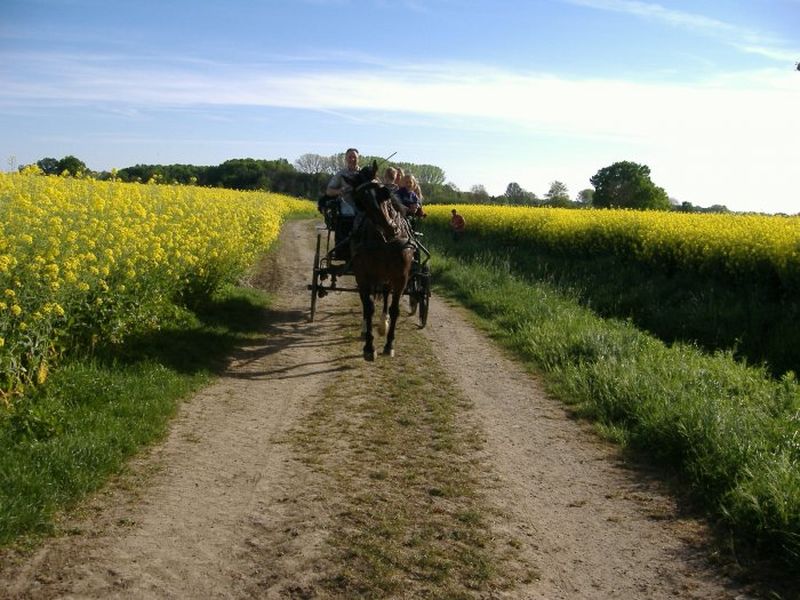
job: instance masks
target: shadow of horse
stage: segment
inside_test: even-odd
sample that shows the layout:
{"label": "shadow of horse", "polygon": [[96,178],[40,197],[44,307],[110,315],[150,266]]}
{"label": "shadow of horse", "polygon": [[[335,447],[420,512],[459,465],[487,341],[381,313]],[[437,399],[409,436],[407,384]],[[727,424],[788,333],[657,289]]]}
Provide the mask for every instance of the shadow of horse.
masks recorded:
{"label": "shadow of horse", "polygon": [[415,250],[407,222],[402,213],[402,207],[393,202],[390,190],[376,180],[377,164],[374,160],[372,165],[363,168],[354,176],[346,178],[347,182],[353,189],[353,199],[363,214],[363,221],[353,235],[356,240],[351,265],[355,277],[362,306],[364,339],[363,356],[367,361],[375,360],[374,336],[372,332],[372,322],[375,310],[374,295],[383,294],[385,304],[388,294],[392,295],[388,311],[389,322],[383,354],[387,356],[394,356],[394,344],[396,325],[400,310],[400,299],[409,281]]}

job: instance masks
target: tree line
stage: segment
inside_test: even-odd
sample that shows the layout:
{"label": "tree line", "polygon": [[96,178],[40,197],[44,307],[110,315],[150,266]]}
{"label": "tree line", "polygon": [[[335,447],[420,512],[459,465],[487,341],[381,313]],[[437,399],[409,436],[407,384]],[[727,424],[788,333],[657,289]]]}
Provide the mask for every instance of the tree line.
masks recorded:
{"label": "tree line", "polygon": [[[572,200],[566,185],[560,181],[553,181],[543,198],[525,189],[518,183],[510,182],[503,194],[496,196],[489,195],[483,185],[473,185],[469,191],[463,191],[446,179],[445,173],[439,166],[404,162],[389,162],[380,157],[361,156],[362,165],[377,160],[381,167],[395,166],[415,175],[420,184],[426,204],[465,204],[472,203],[572,208],[625,208],[645,210],[674,210],[686,212],[728,212],[723,204],[701,209],[687,202],[680,203],[669,198],[665,190],[651,181],[649,167],[629,161],[621,161],[599,170],[590,180],[593,187],[580,190]],[[215,166],[202,166],[185,164],[155,165],[139,164],[117,170],[97,172],[91,171],[84,162],[73,156],[40,159],[36,164],[46,175],[88,176],[101,180],[115,180],[129,182],[179,184],[247,190],[264,190],[315,200],[323,193],[332,174],[345,167],[344,152],[328,156],[306,153],[292,163],[285,159],[270,160],[247,158],[232,159]]]}

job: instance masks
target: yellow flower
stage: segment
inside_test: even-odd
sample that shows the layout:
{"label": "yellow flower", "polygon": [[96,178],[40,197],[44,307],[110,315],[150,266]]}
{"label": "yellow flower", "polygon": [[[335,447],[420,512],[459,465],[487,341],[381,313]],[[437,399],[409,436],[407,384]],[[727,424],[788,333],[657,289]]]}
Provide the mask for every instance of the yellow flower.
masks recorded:
{"label": "yellow flower", "polygon": [[46,362],[42,362],[39,366],[36,377],[37,384],[42,385],[46,381],[49,371],[48,366]]}

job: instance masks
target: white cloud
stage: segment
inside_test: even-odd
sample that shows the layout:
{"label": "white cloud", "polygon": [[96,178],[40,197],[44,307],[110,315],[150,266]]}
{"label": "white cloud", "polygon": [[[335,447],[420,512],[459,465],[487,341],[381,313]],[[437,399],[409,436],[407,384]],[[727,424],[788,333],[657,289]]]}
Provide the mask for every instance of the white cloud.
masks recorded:
{"label": "white cloud", "polygon": [[[724,203],[741,210],[749,197],[771,202],[754,208],[794,212],[787,195],[798,186],[797,175],[800,162],[800,76],[792,70],[733,73],[699,84],[645,83],[606,79],[573,79],[540,73],[526,73],[460,63],[401,66],[358,64],[349,69],[323,70],[313,63],[285,69],[281,64],[231,65],[207,63],[199,70],[185,60],[165,66],[159,63],[128,65],[114,57],[58,56],[17,57],[15,75],[3,77],[7,84],[0,91],[0,105],[12,107],[44,103],[102,105],[115,110],[255,106],[316,110],[404,125],[410,118],[423,120],[434,129],[468,129],[527,139],[531,145],[541,145],[543,138],[566,140],[581,153],[581,159],[564,156],[542,166],[533,190],[543,194],[552,179],[563,179],[574,192],[588,185],[588,177],[612,160],[630,159],[651,165],[655,181],[672,195],[702,205]],[[595,164],[590,172],[575,173],[577,165]],[[464,186],[488,181],[460,181]]]}

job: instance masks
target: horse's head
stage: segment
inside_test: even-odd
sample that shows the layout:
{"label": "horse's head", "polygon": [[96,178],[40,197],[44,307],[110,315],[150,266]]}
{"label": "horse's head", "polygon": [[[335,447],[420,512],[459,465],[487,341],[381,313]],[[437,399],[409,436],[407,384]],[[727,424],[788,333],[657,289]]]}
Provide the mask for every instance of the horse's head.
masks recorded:
{"label": "horse's head", "polygon": [[377,162],[373,161],[372,165],[364,167],[354,176],[345,178],[347,182],[353,189],[353,197],[356,204],[387,240],[392,239],[397,236],[398,228],[395,217],[395,212],[391,203],[391,192],[375,178],[378,170]]}

